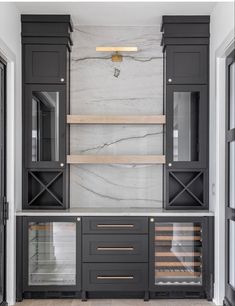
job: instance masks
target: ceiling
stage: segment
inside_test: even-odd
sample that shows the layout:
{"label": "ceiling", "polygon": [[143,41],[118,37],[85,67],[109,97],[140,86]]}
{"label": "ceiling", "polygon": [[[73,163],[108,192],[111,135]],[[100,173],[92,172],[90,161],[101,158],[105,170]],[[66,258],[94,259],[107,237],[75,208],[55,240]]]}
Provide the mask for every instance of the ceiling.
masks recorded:
{"label": "ceiling", "polygon": [[18,8],[21,14],[71,14],[72,18],[74,24],[84,25],[111,26],[117,25],[120,26],[127,25],[132,26],[136,25],[141,26],[146,26],[157,25],[161,23],[161,15],[197,15],[210,14],[215,5],[215,2],[146,2],[141,2],[15,2],[15,4]]}

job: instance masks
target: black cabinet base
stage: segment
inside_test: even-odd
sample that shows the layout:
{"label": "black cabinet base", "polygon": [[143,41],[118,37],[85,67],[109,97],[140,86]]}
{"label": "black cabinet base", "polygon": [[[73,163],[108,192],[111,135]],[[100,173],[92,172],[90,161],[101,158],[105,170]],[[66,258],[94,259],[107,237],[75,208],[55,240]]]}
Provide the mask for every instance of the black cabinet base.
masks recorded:
{"label": "black cabinet base", "polygon": [[197,291],[199,292],[191,291],[173,291],[175,290],[170,291],[166,291],[162,290],[164,291],[152,292],[150,292],[150,299],[206,299],[206,295],[205,292],[203,292]]}
{"label": "black cabinet base", "polygon": [[[71,299],[76,298],[81,299],[82,295],[83,294],[79,291],[63,291],[65,292],[59,291],[38,291],[36,292],[24,292],[22,296],[22,299],[54,299],[52,298],[59,299],[61,298],[65,299],[66,298]],[[21,300],[17,300],[17,302],[19,301],[23,301]]]}
{"label": "black cabinet base", "polygon": [[122,291],[91,291],[87,292],[87,291],[82,294],[85,298],[84,301],[85,301],[88,299],[144,299],[144,301],[148,301],[149,299],[149,292],[147,291],[138,291],[140,292],[128,291],[124,292]]}
{"label": "black cabinet base", "polygon": [[97,299],[95,298],[102,299],[144,299],[144,301],[149,301],[150,296],[148,291],[132,292],[124,292],[120,291],[108,292],[101,292],[103,291],[95,292],[80,291],[78,292],[74,291],[64,292],[57,291],[51,292],[40,291],[36,292],[24,292],[22,296],[22,298],[17,298],[17,302],[21,302],[24,299],[59,299],[61,298],[66,299],[64,298],[73,299],[81,299],[82,301],[86,301],[89,299]]}

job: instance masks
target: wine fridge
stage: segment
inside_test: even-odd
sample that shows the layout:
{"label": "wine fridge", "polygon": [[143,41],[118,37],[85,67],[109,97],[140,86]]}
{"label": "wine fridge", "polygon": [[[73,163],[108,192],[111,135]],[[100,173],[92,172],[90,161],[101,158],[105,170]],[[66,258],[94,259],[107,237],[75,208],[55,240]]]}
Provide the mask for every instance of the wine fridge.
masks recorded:
{"label": "wine fridge", "polygon": [[24,266],[24,291],[41,291],[45,290],[50,291],[58,290],[67,291],[79,290],[81,286],[80,287],[81,266],[80,268],[81,248],[81,231],[80,218],[70,217],[24,217],[23,225],[24,235]]}
{"label": "wine fridge", "polygon": [[168,290],[175,293],[175,297],[184,295],[190,294],[196,297],[203,297],[206,292],[209,282],[212,282],[209,270],[210,265],[209,258],[213,264],[213,255],[210,259],[209,242],[208,218],[201,217],[189,218],[191,217],[184,218],[174,217],[168,218],[162,217],[160,218],[150,218],[151,237],[150,238],[150,251],[152,259],[150,263],[150,285],[152,290],[160,292],[165,292]]}

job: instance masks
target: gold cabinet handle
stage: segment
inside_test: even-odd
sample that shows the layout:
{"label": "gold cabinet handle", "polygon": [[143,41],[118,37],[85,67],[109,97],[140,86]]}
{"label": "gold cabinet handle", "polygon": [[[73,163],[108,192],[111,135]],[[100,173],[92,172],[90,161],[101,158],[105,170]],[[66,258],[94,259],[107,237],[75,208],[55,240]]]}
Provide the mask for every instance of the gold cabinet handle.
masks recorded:
{"label": "gold cabinet handle", "polygon": [[132,224],[97,224],[97,228],[132,228],[135,226]]}
{"label": "gold cabinet handle", "polygon": [[134,247],[97,247],[97,250],[100,251],[133,251],[134,249]]}
{"label": "gold cabinet handle", "polygon": [[97,276],[97,279],[102,279],[106,280],[104,279],[113,280],[121,280],[134,279],[134,276]]}

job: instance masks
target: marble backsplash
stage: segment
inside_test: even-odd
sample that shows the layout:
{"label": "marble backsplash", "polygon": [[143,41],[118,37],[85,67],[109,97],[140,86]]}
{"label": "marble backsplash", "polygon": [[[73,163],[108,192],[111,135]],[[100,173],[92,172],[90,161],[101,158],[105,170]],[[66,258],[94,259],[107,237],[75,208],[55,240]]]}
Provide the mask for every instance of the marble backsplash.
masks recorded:
{"label": "marble backsplash", "polygon": [[[113,27],[75,26],[73,37],[74,45],[72,50],[71,73],[71,91],[70,114],[111,115],[150,115],[163,113],[163,71],[162,50],[160,46],[161,33],[159,27]],[[162,166],[158,165],[71,165],[70,184],[70,207],[77,207],[162,207]],[[70,145],[71,154],[163,154],[163,126],[144,125],[75,125],[71,126]],[[140,51],[133,53],[123,53],[123,62],[119,63],[112,62],[110,53],[99,53],[95,51],[96,46],[137,46]]]}

